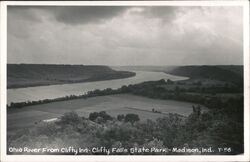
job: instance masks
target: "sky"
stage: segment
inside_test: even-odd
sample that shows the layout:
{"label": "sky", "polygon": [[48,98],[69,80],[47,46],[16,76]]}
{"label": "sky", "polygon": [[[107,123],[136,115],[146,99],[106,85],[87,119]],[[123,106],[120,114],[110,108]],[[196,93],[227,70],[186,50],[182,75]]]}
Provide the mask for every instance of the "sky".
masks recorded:
{"label": "sky", "polygon": [[242,8],[234,6],[207,6],[203,7],[183,6],[89,6],[8,6],[7,15],[7,63],[14,63],[55,64],[73,64],[96,65],[111,65],[115,66],[120,65],[226,65],[230,64],[243,65],[243,31]]}

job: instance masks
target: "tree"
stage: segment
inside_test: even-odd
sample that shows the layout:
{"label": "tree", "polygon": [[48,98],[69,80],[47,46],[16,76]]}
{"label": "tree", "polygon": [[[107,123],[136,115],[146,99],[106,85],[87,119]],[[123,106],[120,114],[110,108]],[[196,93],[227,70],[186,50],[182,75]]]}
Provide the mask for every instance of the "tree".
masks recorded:
{"label": "tree", "polygon": [[135,122],[139,121],[140,119],[138,115],[136,114],[127,114],[125,117],[125,122],[131,122],[133,124]]}
{"label": "tree", "polygon": [[124,120],[125,116],[123,114],[119,114],[118,116],[117,114],[117,120],[120,121]]}
{"label": "tree", "polygon": [[198,117],[199,117],[201,113],[201,109],[200,105],[194,106],[193,104],[192,109],[193,107],[193,113]]}
{"label": "tree", "polygon": [[[100,111],[102,112],[94,112],[89,114],[89,119],[93,121],[95,121],[98,117],[102,118],[104,122],[108,120],[112,120],[113,118],[104,111]],[[100,119],[97,120],[100,121]]]}
{"label": "tree", "polygon": [[168,79],[166,83],[166,84],[171,85],[175,83],[172,81],[172,80]]}
{"label": "tree", "polygon": [[98,112],[92,112],[94,113],[90,113],[89,116],[89,120],[94,121],[98,116]]}
{"label": "tree", "polygon": [[77,113],[72,111],[72,112],[65,113],[61,118],[60,123],[65,124],[77,124],[81,121],[81,117],[79,117]]}
{"label": "tree", "polygon": [[99,111],[99,116],[103,118],[105,120],[103,121],[112,120],[112,117],[105,112],[106,111],[101,111],[100,113]]}

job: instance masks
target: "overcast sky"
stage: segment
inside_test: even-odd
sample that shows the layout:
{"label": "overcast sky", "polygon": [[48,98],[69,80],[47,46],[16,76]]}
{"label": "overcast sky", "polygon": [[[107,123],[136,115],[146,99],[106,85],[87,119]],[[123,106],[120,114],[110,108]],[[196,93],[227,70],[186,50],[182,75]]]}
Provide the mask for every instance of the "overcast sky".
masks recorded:
{"label": "overcast sky", "polygon": [[243,52],[242,7],[236,7],[165,7],[102,7],[98,6],[92,7],[17,7],[8,7],[8,42],[8,63],[24,63],[89,64],[116,65],[167,65],[236,64],[243,64]]}

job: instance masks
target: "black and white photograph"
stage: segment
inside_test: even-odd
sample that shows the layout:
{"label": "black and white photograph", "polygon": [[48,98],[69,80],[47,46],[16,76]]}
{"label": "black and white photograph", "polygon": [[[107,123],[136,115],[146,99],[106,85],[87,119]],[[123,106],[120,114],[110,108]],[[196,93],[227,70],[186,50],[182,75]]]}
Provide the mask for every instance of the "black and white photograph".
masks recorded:
{"label": "black and white photograph", "polygon": [[4,148],[7,156],[22,155],[46,155],[59,157],[63,155],[84,157],[93,156],[103,156],[107,157],[117,155],[121,156],[126,155],[135,156],[141,155],[165,158],[176,156],[183,157],[197,155],[205,157],[209,155],[238,157],[247,155],[249,150],[248,142],[249,135],[245,131],[249,129],[245,113],[249,113],[249,100],[249,86],[249,66],[248,62],[249,54],[245,48],[244,5],[187,5],[145,4],[141,3],[124,5],[117,3],[108,3],[104,5],[99,2],[76,5],[29,5],[6,5],[6,83],[6,99],[5,106],[0,109],[5,109],[6,133],[6,140]]}

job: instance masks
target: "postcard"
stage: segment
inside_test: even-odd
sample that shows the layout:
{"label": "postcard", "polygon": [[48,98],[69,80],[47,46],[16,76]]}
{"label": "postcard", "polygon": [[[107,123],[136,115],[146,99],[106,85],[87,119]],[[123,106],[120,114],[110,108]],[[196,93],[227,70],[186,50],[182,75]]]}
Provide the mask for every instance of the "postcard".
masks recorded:
{"label": "postcard", "polygon": [[249,161],[249,2],[245,1],[85,1],[77,2],[69,1],[61,2],[57,1],[29,2],[8,1],[1,4],[1,161],[126,161]]}

